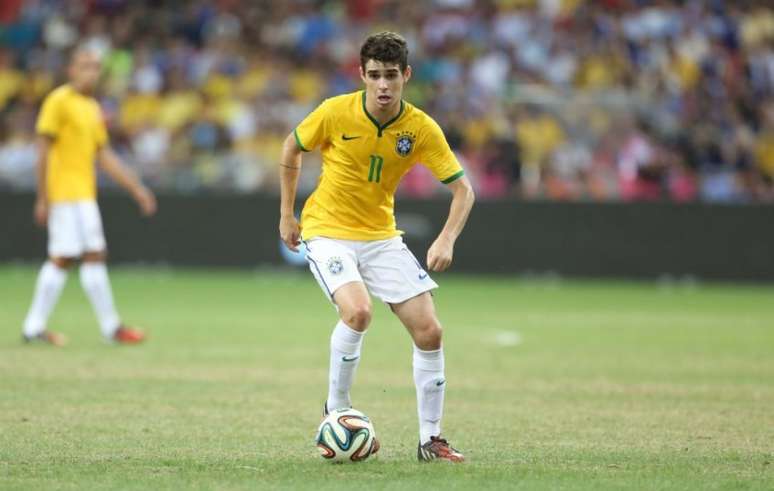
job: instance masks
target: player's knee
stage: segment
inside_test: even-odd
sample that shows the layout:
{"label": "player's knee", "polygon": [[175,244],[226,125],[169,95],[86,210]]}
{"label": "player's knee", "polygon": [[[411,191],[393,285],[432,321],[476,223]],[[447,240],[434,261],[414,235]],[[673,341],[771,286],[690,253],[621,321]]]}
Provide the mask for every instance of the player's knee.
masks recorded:
{"label": "player's knee", "polygon": [[107,258],[107,255],[105,251],[96,251],[94,252],[87,252],[83,254],[82,259],[83,262],[105,262]]}
{"label": "player's knee", "polygon": [[420,349],[429,350],[439,349],[441,347],[442,339],[442,327],[440,323],[437,319],[433,318],[422,323],[416,331],[416,337],[415,342]]}
{"label": "player's knee", "polygon": [[342,315],[342,320],[353,329],[360,332],[365,331],[370,323],[372,315],[372,309],[370,304],[366,303],[362,303],[350,307],[341,313]]}
{"label": "player's knee", "polygon": [[428,330],[428,342],[436,348],[440,348],[442,340],[442,336],[443,332],[442,328],[440,324],[436,319],[431,324]]}
{"label": "player's knee", "polygon": [[63,257],[51,257],[49,261],[60,269],[68,269],[72,267],[75,263],[75,259],[71,258]]}

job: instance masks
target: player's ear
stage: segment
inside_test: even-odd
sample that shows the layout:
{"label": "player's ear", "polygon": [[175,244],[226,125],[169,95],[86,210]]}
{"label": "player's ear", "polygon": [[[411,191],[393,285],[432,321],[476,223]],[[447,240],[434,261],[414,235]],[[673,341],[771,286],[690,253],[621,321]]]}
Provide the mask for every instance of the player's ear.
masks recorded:
{"label": "player's ear", "polygon": [[362,63],[360,66],[359,64],[359,72],[361,79],[364,83],[366,82],[366,78],[364,70]]}
{"label": "player's ear", "polygon": [[410,65],[407,65],[406,69],[404,71],[404,82],[408,82],[411,77],[412,73],[412,69]]}

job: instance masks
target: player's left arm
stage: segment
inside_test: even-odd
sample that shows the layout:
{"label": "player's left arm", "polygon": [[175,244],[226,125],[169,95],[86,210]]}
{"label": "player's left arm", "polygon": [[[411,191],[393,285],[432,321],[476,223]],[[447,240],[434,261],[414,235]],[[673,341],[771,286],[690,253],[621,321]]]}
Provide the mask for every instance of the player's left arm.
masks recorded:
{"label": "player's left arm", "polygon": [[475,200],[474,192],[469,180],[464,175],[447,185],[453,195],[448,217],[442,230],[428,250],[427,257],[428,268],[432,271],[444,271],[452,264],[454,245],[465,225]]}
{"label": "player's left arm", "polygon": [[302,150],[297,140],[297,132],[289,134],[284,143],[280,164],[280,199],[281,203],[279,231],[281,239],[291,251],[297,252],[301,236],[301,228],[294,210],[298,181],[301,173],[302,157]]}
{"label": "player's left arm", "polygon": [[157,207],[156,199],[154,195],[148,188],[144,186],[135,172],[124,164],[119,157],[112,149],[109,145],[106,144],[100,147],[98,155],[98,161],[101,169],[105,171],[115,182],[130,193],[141,209],[143,215],[148,216],[155,214]]}

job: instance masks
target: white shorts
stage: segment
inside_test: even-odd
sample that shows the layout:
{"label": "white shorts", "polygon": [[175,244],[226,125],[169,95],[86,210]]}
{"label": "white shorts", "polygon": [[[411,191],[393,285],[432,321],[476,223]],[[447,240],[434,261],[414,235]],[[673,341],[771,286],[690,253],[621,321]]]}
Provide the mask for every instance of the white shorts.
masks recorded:
{"label": "white shorts", "polygon": [[404,243],[401,236],[388,239],[373,241],[361,241],[343,240],[320,237],[305,242],[307,249],[307,258],[312,272],[320,286],[331,301],[336,290],[344,284],[357,281],[363,282],[370,293],[386,303],[400,303],[420,294],[438,287]]}
{"label": "white shorts", "polygon": [[55,203],[50,206],[48,218],[48,253],[50,257],[64,257],[69,258],[80,257],[86,252],[97,252],[104,251],[106,246],[100,214],[96,201],[84,201]]}

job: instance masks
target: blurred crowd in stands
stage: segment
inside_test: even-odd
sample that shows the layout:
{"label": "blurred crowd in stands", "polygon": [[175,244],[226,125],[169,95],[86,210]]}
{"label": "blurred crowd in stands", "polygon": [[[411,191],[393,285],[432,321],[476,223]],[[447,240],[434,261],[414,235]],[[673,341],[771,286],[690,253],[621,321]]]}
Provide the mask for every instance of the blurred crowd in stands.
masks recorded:
{"label": "blurred crowd in stands", "polygon": [[[276,191],[280,143],[298,122],[325,97],[358,89],[359,45],[369,33],[387,29],[403,34],[408,39],[413,76],[403,96],[439,121],[482,199],[509,198],[565,200],[653,200],[733,202],[774,202],[774,3],[764,0],[431,0],[424,1],[372,0],[324,1],[318,0],[127,1],[3,0],[0,5],[0,189],[34,187],[34,121],[43,96],[63,80],[67,50],[84,42],[104,52],[104,77],[99,96],[114,147],[156,189],[184,192],[217,191],[239,192]],[[419,169],[408,174],[399,192],[421,198],[444,191],[426,170]],[[305,155],[302,191],[316,184],[319,155]]]}

